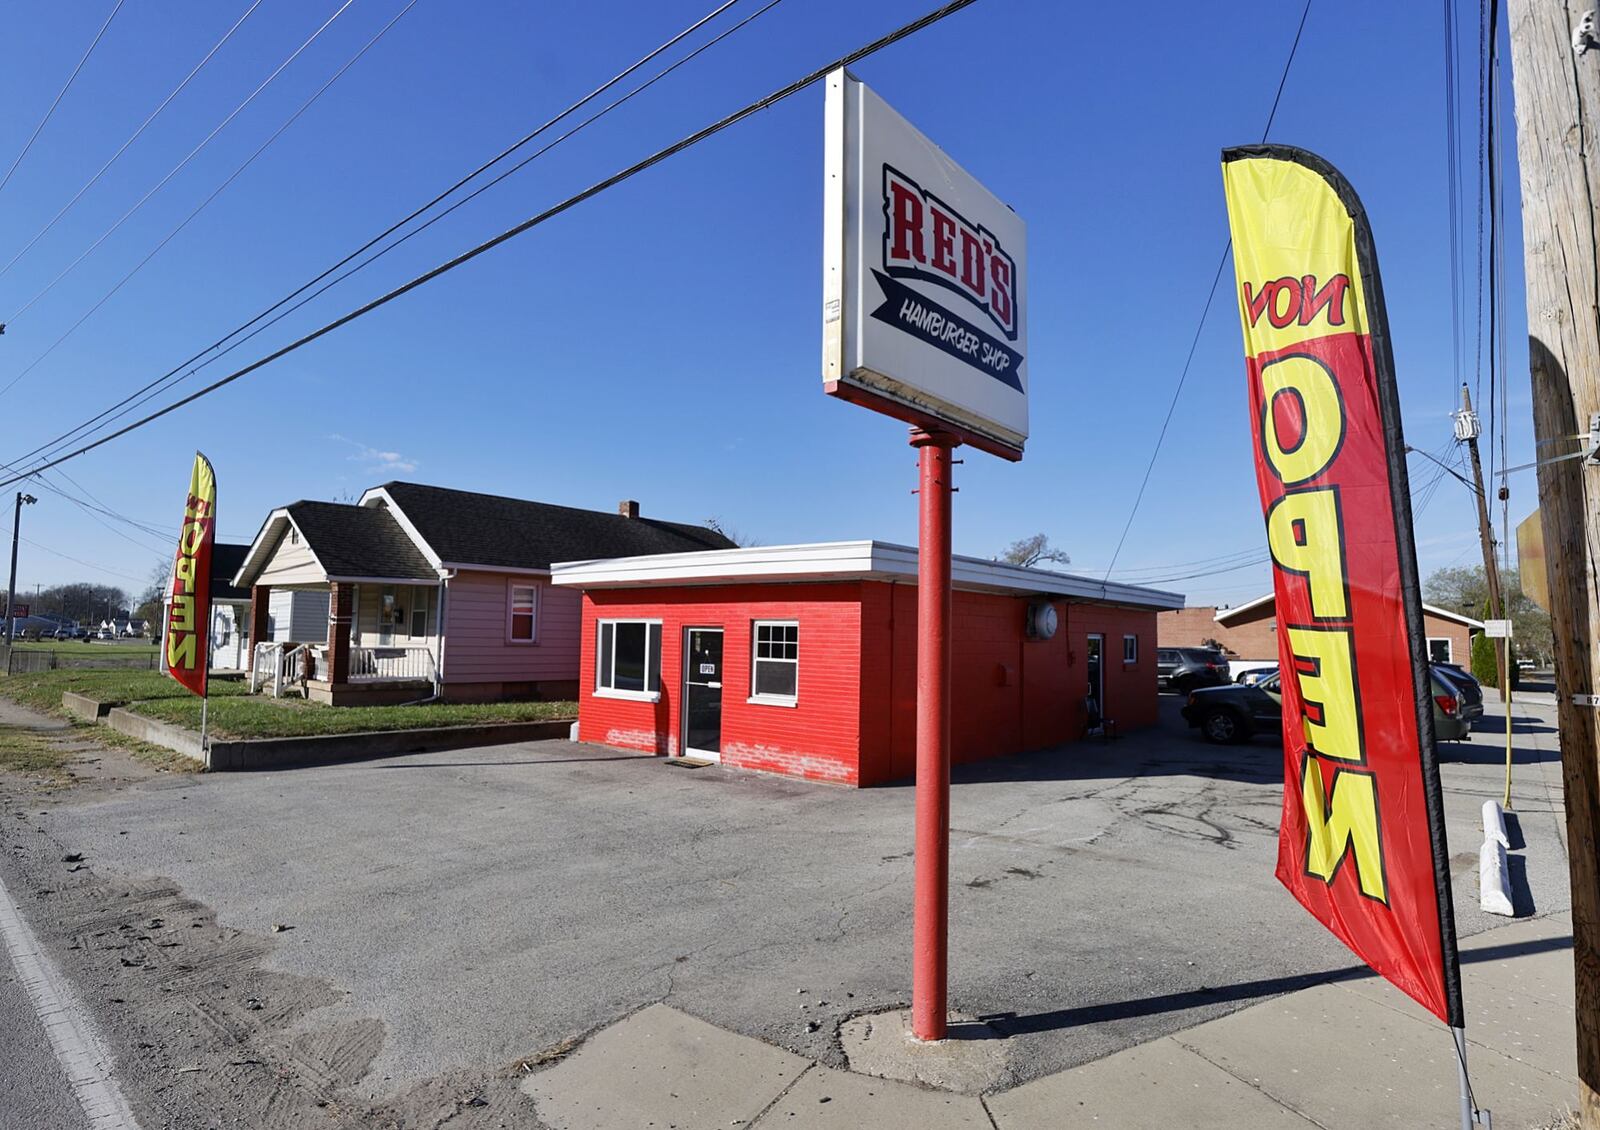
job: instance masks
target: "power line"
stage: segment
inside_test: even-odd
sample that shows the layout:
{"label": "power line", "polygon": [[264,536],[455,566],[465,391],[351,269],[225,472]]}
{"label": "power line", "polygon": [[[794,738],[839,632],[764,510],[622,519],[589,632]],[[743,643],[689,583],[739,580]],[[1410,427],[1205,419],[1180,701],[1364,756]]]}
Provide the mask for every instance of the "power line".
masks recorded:
{"label": "power line", "polygon": [[1463,303],[1460,244],[1461,234],[1459,135],[1458,115],[1459,91],[1457,68],[1459,49],[1454,9],[1457,0],[1444,0],[1445,96],[1446,126],[1446,174],[1448,202],[1448,230],[1450,245],[1450,274],[1451,296],[1453,382],[1452,391],[1461,384]]}
{"label": "power line", "polygon": [[22,535],[19,540],[35,548],[85,567],[90,568],[111,576],[141,584],[145,583],[148,578],[138,578],[96,563],[90,562],[62,552],[26,537]]}
{"label": "power line", "polygon": [[0,192],[7,185],[18,167],[29,151],[84,66],[123,5],[124,0],[116,0],[114,7],[84,53],[12,164],[0,182]]}
{"label": "power line", "polygon": [[[101,413],[18,458],[18,463],[46,451],[53,453],[75,437],[99,430],[100,421],[122,416],[135,407],[215,361],[354,273],[345,273],[224,348],[224,344],[281,308],[434,206],[675,45],[733,6],[738,0],[726,1],[567,107],[438,194],[299,287],[203,349]],[[718,36],[577,127],[586,126],[704,50],[744,26],[779,2],[775,0]],[[357,266],[357,271],[399,244],[400,240]],[[200,361],[215,350],[215,356]],[[562,141],[577,130],[564,134]]]}
{"label": "power line", "polygon": [[[1506,299],[1504,251],[1502,246],[1496,258],[1494,282],[1497,298],[1493,315],[1497,321],[1498,355],[1497,359],[1500,377],[1499,415],[1496,430],[1499,440],[1499,464],[1501,479],[1498,493],[1501,504],[1501,572],[1509,571],[1510,552],[1509,501],[1510,486],[1505,476],[1505,468],[1509,467],[1508,446],[1510,418],[1508,397],[1509,393],[1508,343],[1506,336]],[[1503,165],[1499,141],[1503,85],[1498,64],[1498,41],[1496,41],[1491,124],[1494,128],[1495,152],[1492,168],[1496,186],[1496,224],[1503,241],[1505,231],[1505,197],[1503,179]]]}
{"label": "power line", "polygon": [[[1143,498],[1166,435],[1214,301],[1215,296],[1231,247],[1231,235],[1224,246],[1199,319],[1197,327],[1154,447],[1132,507],[1107,569],[1106,578],[1118,559]],[[1262,136],[1263,144],[1269,136],[1301,39],[1312,1],[1306,0],[1299,23],[1278,84]]]}
{"label": "power line", "polygon": [[344,0],[339,8],[303,42],[264,80],[217,125],[209,134],[111,226],[42,289],[19,308],[8,320],[7,324],[23,314],[52,290],[74,269],[116,231],[200,152],[338,18],[355,0]]}
{"label": "power line", "polygon": [[[1259,543],[1233,552],[1184,562],[1171,562],[1154,565],[1122,568],[1110,571],[1120,578],[1128,578],[1131,574],[1164,572],[1191,567],[1229,563],[1241,558],[1258,555],[1261,551]],[[1085,569],[1086,573],[1106,572],[1097,567],[1092,569]]]}
{"label": "power line", "polygon": [[[223,349],[153,392],[138,394],[128,411],[152,399],[161,391],[173,387],[298,310],[440,221],[633,98],[777,5],[782,0],[769,0],[766,4],[599,110],[424,222],[336,276]],[[128,412],[114,413],[119,418]]]}
{"label": "power line", "polygon": [[164,539],[171,535],[171,528],[165,525],[140,521],[122,515],[105,504],[104,501],[90,491],[78,480],[64,470],[58,469],[54,474],[65,480],[85,498],[93,503],[101,512],[126,523],[133,527]]}
{"label": "power line", "polygon": [[1488,356],[1489,376],[1489,448],[1490,456],[1489,479],[1494,482],[1497,426],[1497,383],[1505,377],[1497,365],[1496,351],[1499,326],[1499,303],[1500,215],[1498,207],[1500,192],[1500,165],[1497,134],[1498,116],[1495,104],[1498,91],[1497,70],[1498,0],[1489,0],[1488,43],[1486,60],[1487,106],[1484,125],[1485,143],[1488,150],[1488,169],[1487,184],[1489,217],[1488,254],[1489,306]]}
{"label": "power line", "polygon": [[[1194,561],[1116,571],[1125,579],[1124,583],[1150,585],[1198,578],[1234,572],[1268,563],[1271,559],[1270,553],[1257,546],[1210,558],[1203,558]],[[1417,512],[1425,508],[1447,471],[1454,472],[1433,454],[1411,447],[1409,453],[1420,455],[1438,464],[1438,469],[1433,470],[1431,479],[1412,485],[1411,493],[1414,501],[1421,495],[1425,495]],[[1127,578],[1128,574],[1139,572],[1168,573],[1174,569],[1178,572],[1156,577]],[[1442,453],[1453,446],[1453,439],[1445,442],[1436,452]]]}
{"label": "power line", "polygon": [[1475,311],[1474,367],[1475,384],[1474,399],[1482,404],[1484,246],[1487,111],[1488,5],[1497,0],[1479,0],[1478,99],[1476,193],[1476,247],[1475,256],[1476,278]]}
{"label": "power line", "polygon": [[105,518],[115,519],[132,528],[154,537],[165,537],[165,531],[159,531],[124,517],[106,507],[92,504],[85,500],[77,497],[42,475],[30,476],[39,488],[61,497],[84,512],[89,518],[115,535],[145,551],[159,553],[165,552],[126,534],[111,525]]}
{"label": "power line", "polygon": [[157,254],[224,191],[315,103],[336,82],[405,15],[414,7],[418,0],[410,1],[308,98],[227,177],[130,270],[64,332],[44,351],[0,389],[1,396],[47,358],[145,266]]}
{"label": "power line", "polygon": [[1254,559],[1235,565],[1221,568],[1191,572],[1185,574],[1152,578],[1139,582],[1142,585],[1153,585],[1200,578],[1228,573],[1261,566],[1270,562],[1271,558],[1270,553],[1262,552]]}
{"label": "power line", "polygon": [[147,117],[99,169],[61,208],[0,270],[0,277],[4,276],[83,196],[142,134],[222,47],[260,4],[263,0],[253,0],[248,8],[183,79]]}
{"label": "power line", "polygon": [[[1267,564],[1272,560],[1270,552],[1255,548],[1216,559],[1207,568],[1161,576],[1143,578],[1132,582],[1141,585],[1154,585],[1221,575]],[[1431,479],[1419,486],[1414,486],[1411,493],[1414,501],[1419,494],[1424,496],[1417,511],[1418,515],[1427,505],[1449,468],[1441,463]],[[1185,564],[1151,568],[1186,569]],[[1187,564],[1193,566],[1209,564],[1206,559]],[[1417,449],[1410,450],[1431,459],[1430,455]],[[1245,560],[1234,560],[1241,557]]]}
{"label": "power line", "polygon": [[[832,71],[851,65],[971,5],[975,0],[954,0],[694,132],[464,252],[284,346],[186,396],[111,433],[33,468],[37,472],[59,465],[144,426],[255,371],[459,267],[506,242],[719,133],[750,116],[779,103],[826,77]],[[19,481],[25,476],[17,475],[0,483],[0,487]]]}

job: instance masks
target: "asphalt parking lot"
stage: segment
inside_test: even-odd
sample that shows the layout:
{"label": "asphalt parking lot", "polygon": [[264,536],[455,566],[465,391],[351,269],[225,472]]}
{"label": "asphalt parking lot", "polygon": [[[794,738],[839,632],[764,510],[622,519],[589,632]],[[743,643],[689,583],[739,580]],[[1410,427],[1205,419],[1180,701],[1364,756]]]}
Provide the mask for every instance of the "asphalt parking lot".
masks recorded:
{"label": "asphalt parking lot", "polygon": [[[93,1007],[105,1012],[131,1100],[150,1109],[181,1065],[170,1046],[129,1048],[181,994],[219,998],[196,1012],[195,1045],[261,1038],[376,1101],[453,1073],[513,1063],[656,1001],[831,1063],[840,1020],[909,1002],[912,794],[909,786],[853,791],[734,771],[670,768],[663,761],[562,742],[545,742],[274,773],[150,777],[39,802],[8,798],[3,873],[13,892],[29,891],[28,916]],[[1163,696],[1160,728],[957,771],[953,793],[951,1006],[1019,1037],[1020,1081],[1089,1060],[1301,986],[1354,961],[1274,880],[1282,753],[1275,741],[1212,747],[1182,726],[1177,696]],[[1565,910],[1568,898],[1553,710],[1518,707],[1514,873],[1524,913]],[[1478,807],[1501,788],[1503,730],[1494,703],[1483,731],[1447,754],[1444,773],[1459,925],[1465,935],[1502,923],[1477,911]],[[138,963],[108,950],[134,930]],[[68,873],[61,857],[82,853],[86,868]]]}

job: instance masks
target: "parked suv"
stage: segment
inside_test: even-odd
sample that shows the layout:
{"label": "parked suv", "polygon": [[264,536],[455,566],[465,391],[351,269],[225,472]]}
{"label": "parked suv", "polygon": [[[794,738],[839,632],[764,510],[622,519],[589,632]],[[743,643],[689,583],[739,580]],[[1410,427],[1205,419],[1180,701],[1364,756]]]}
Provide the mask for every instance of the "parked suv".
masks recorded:
{"label": "parked suv", "polygon": [[[1275,673],[1254,685],[1234,685],[1199,689],[1191,693],[1181,712],[1192,728],[1199,728],[1207,740],[1221,744],[1246,741],[1256,733],[1282,733],[1280,675]],[[1472,678],[1455,669],[1438,664],[1430,664],[1435,735],[1439,741],[1465,739],[1483,712],[1481,689]]]}
{"label": "parked suv", "polygon": [[1219,650],[1196,647],[1177,648],[1158,648],[1157,657],[1158,688],[1174,690],[1183,693],[1199,688],[1220,686],[1230,682],[1229,665]]}

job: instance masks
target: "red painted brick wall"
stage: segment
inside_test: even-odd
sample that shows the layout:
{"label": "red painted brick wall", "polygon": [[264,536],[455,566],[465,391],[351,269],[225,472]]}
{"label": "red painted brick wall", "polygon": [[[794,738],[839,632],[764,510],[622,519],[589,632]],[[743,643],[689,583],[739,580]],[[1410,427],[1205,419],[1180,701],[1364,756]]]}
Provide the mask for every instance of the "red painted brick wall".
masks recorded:
{"label": "red painted brick wall", "polygon": [[[1027,640],[1025,630],[1027,598],[958,591],[953,595],[952,760],[959,763],[1054,747],[1084,735],[1084,639],[1089,631],[1105,631],[1116,653],[1107,667],[1106,686],[1114,717],[1123,731],[1156,722],[1155,612],[1056,603],[1060,629],[1051,641]],[[869,583],[862,586],[862,746],[860,784],[867,785],[910,777],[915,768],[916,588],[910,584]],[[1139,634],[1141,646],[1139,663],[1124,669],[1120,661],[1122,632]]]}
{"label": "red painted brick wall", "polygon": [[[723,627],[722,763],[847,784],[859,784],[860,708],[861,586],[853,583],[806,585],[736,585],[654,590],[595,590],[584,594],[580,678],[580,740],[675,756],[681,743],[684,628]],[[654,703],[594,696],[598,619],[631,617],[662,620],[661,701]],[[750,702],[753,620],[792,619],[801,624],[797,706],[785,707]]]}
{"label": "red painted brick wall", "polygon": [[[1104,636],[1103,665],[1105,700],[1102,704],[1102,717],[1116,721],[1118,733],[1155,724],[1157,712],[1156,655],[1156,611],[1073,604],[1068,608],[1067,631],[1074,657],[1072,689],[1076,708],[1081,712],[1088,685],[1086,660],[1089,634],[1098,633]],[[1131,634],[1137,639],[1137,661],[1131,664],[1123,663],[1123,636]],[[1080,716],[1075,734],[1081,734],[1083,723]]]}
{"label": "red painted brick wall", "polygon": [[[909,778],[915,766],[916,587],[908,583],[851,583],[804,585],[731,585],[652,590],[595,590],[584,594],[580,692],[580,740],[675,755],[680,745],[683,631],[687,626],[724,628],[722,760],[726,764],[862,786]],[[1085,638],[1092,630],[1106,633],[1106,712],[1123,731],[1155,723],[1155,612],[1056,603],[1061,628],[1048,642],[1025,639],[1027,598],[957,591],[953,598],[952,757],[958,763],[1061,745],[1084,736]],[[663,621],[661,697],[656,703],[600,697],[593,694],[597,619],[633,617]],[[796,708],[749,703],[752,620],[793,619],[800,623],[799,696]],[[1124,632],[1140,637],[1138,663],[1121,664]]]}

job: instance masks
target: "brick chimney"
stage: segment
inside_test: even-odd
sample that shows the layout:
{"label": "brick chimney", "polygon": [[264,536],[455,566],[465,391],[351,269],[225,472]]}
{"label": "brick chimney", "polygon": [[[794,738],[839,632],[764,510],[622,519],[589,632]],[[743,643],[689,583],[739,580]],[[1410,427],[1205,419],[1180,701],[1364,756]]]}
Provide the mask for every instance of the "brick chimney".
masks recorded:
{"label": "brick chimney", "polygon": [[620,516],[631,519],[637,519],[640,515],[640,503],[635,500],[624,500],[618,503],[618,512]]}

